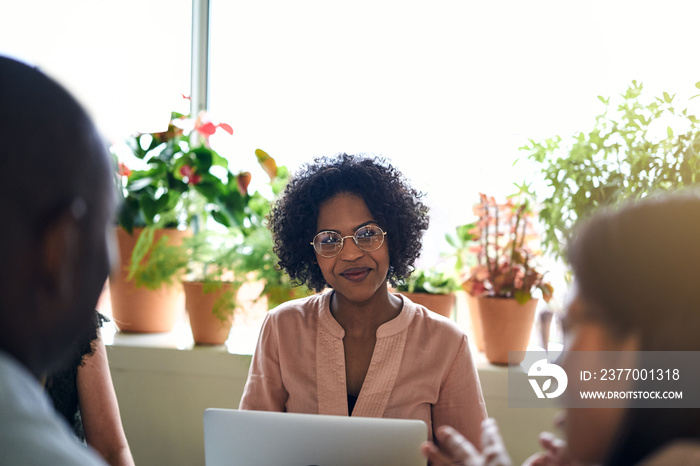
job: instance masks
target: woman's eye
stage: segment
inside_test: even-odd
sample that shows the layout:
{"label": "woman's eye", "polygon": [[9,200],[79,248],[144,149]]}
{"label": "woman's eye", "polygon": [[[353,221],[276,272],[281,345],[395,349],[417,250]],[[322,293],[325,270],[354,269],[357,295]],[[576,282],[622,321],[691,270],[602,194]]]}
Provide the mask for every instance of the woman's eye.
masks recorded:
{"label": "woman's eye", "polygon": [[328,236],[321,239],[321,241],[322,244],[334,244],[339,242],[339,238],[338,238],[334,236]]}
{"label": "woman's eye", "polygon": [[377,233],[372,229],[366,228],[362,228],[364,229],[359,230],[356,235],[358,237],[371,237],[375,235]]}

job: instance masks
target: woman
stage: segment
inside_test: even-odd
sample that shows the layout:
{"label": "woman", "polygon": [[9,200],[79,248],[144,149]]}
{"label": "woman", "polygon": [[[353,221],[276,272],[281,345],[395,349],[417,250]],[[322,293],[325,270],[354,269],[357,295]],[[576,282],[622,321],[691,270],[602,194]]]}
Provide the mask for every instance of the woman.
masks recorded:
{"label": "woman", "polygon": [[100,330],[107,318],[95,310],[93,324],[90,333],[81,338],[76,348],[72,363],[69,367],[47,377],[45,383],[46,389],[58,413],[62,415],[71,427],[78,440],[91,446],[112,466],[133,466],[134,463],[121,421],[118,403],[112,382],[105,345],[100,335]]}
{"label": "woman", "polygon": [[[560,363],[566,369],[570,361],[565,352],[582,351],[700,351],[700,319],[697,285],[700,274],[700,194],[691,191],[661,196],[630,204],[620,209],[600,213],[580,229],[568,251],[575,282],[564,319],[565,351]],[[565,433],[567,444],[555,441],[551,435],[542,435],[541,442],[547,451],[529,460],[532,465],[563,464],[658,465],[700,464],[700,409],[621,408],[567,408],[559,422]],[[424,445],[424,454],[435,464],[478,464],[496,452],[505,453],[496,428],[487,424],[483,433],[490,450],[480,453],[449,428],[439,430],[438,439],[442,441],[442,451],[430,444]],[[504,460],[487,464],[509,464]]]}
{"label": "woman", "polygon": [[280,265],[296,283],[305,284],[318,292],[330,288],[324,293],[286,303],[268,313],[263,325],[240,406],[244,409],[359,416],[419,419],[427,423],[431,439],[434,426],[450,423],[464,436],[478,444],[480,422],[487,416],[478,378],[465,334],[451,322],[397,294],[388,292],[388,283],[395,285],[410,274],[414,262],[420,253],[422,232],[428,227],[427,207],[420,202],[420,194],[410,186],[396,169],[379,159],[342,154],[332,158],[322,158],[305,167],[290,180],[283,194],[272,210],[269,220]]}

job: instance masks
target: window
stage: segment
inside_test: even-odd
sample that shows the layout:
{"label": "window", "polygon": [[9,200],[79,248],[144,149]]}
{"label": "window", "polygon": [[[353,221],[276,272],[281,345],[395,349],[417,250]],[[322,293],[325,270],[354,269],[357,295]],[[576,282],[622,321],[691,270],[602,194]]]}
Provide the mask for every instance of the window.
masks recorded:
{"label": "window", "polygon": [[442,234],[472,219],[471,208],[480,190],[500,196],[514,192],[513,182],[536,180],[526,160],[512,166],[516,158],[526,156],[517,150],[530,138],[540,139],[558,134],[565,136],[589,127],[602,108],[596,95],[611,96],[622,92],[633,79],[644,82],[651,96],[665,92],[692,93],[700,71],[693,52],[695,21],[700,6],[686,2],[578,2],[538,1],[472,2],[444,0],[434,2],[320,1],[283,2],[277,1],[235,2],[211,0],[211,111],[234,127],[235,133],[220,150],[243,167],[254,165],[253,152],[259,146],[292,168],[318,155],[330,155],[340,151],[377,153],[391,158],[418,187],[427,192],[434,223],[425,241],[424,261],[431,265],[446,247]]}
{"label": "window", "polygon": [[4,19],[0,34],[0,53],[13,56],[38,66],[73,92],[87,108],[104,134],[114,142],[135,131],[149,131],[167,124],[170,111],[182,104],[181,94],[189,95],[191,24],[191,0],[66,0],[58,2],[50,0],[26,0],[5,5],[3,15]]}

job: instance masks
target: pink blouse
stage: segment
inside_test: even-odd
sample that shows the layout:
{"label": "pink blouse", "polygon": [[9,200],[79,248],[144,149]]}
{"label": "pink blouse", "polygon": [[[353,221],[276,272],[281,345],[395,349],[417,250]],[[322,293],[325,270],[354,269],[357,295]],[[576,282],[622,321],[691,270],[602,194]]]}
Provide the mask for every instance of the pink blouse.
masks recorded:
{"label": "pink blouse", "polygon": [[[426,421],[431,440],[434,428],[444,424],[450,424],[476,445],[480,445],[480,424],[487,416],[478,376],[469,348],[466,335],[451,321],[399,295],[405,303],[398,317],[378,327],[376,343],[369,368],[353,411],[352,416],[418,419]],[[340,415],[348,415],[343,339],[344,330],[331,314],[329,305],[332,292],[288,302],[269,312],[263,325],[240,404],[240,409]]]}

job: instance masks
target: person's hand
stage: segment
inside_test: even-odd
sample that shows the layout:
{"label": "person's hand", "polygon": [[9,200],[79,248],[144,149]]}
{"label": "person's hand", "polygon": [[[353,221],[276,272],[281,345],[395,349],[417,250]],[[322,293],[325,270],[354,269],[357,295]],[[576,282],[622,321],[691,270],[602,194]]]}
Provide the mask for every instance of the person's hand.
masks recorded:
{"label": "person's hand", "polygon": [[558,439],[552,434],[548,432],[541,432],[539,439],[540,444],[545,451],[533,455],[526,460],[522,466],[574,466],[577,464],[572,460],[568,454],[565,441]]}
{"label": "person's hand", "polygon": [[494,419],[489,418],[482,422],[482,432],[481,441],[483,448],[480,453],[466,438],[450,426],[440,426],[435,433],[439,447],[431,442],[425,442],[422,447],[423,454],[433,466],[511,466],[511,460],[506,450]]}

